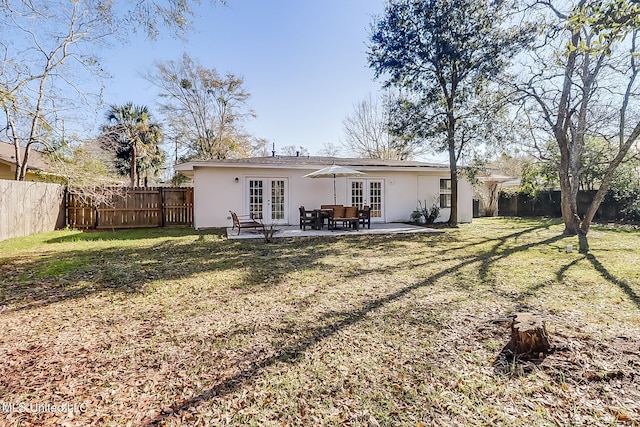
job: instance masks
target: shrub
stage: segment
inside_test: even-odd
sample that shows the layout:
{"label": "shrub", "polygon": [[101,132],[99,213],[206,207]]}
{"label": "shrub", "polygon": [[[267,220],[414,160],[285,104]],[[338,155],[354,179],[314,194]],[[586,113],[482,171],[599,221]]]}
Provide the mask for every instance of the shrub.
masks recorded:
{"label": "shrub", "polygon": [[417,209],[413,211],[410,216],[410,221],[415,224],[420,224],[424,221],[422,219],[423,215],[421,211]]}
{"label": "shrub", "polygon": [[421,223],[430,224],[434,223],[438,216],[439,216],[440,210],[439,204],[435,202],[429,208],[425,199],[424,204],[420,201],[418,201],[418,207],[411,213],[410,218],[412,223],[419,224]]}
{"label": "shrub", "polygon": [[621,200],[623,206],[621,212],[624,218],[628,221],[636,222],[640,222],[640,191],[635,190],[631,195],[626,197]]}

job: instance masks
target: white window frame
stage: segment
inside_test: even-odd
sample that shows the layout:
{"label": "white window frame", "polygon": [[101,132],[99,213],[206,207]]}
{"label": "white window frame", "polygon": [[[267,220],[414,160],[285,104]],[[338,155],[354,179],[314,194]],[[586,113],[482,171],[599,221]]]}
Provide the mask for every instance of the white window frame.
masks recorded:
{"label": "white window frame", "polygon": [[[260,206],[257,210],[262,213],[262,218],[253,218],[262,220],[269,224],[273,223],[284,224],[288,224],[289,218],[288,210],[289,208],[289,179],[286,177],[274,177],[252,176],[247,176],[245,179],[245,206],[247,213],[252,213],[252,203],[258,203],[258,199],[252,200],[251,195],[251,190],[250,181],[262,181],[262,193],[259,204]],[[277,181],[283,181],[283,186],[282,200],[273,200],[272,190],[274,190],[273,183]],[[284,217],[281,218],[272,218],[274,203],[282,205],[282,209],[277,211]]]}
{"label": "white window frame", "polygon": [[[440,178],[439,183],[439,204],[441,209],[447,209],[451,208],[452,201],[451,180],[450,178]],[[443,203],[447,198],[443,198],[442,196],[447,196],[448,194],[448,203]],[[448,186],[446,183],[448,180]],[[444,187],[443,185],[444,182]]]}

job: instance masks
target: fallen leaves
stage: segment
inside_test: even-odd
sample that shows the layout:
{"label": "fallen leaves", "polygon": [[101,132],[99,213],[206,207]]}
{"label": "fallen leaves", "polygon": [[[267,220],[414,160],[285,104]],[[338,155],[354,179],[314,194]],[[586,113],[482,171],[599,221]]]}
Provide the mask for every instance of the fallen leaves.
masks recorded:
{"label": "fallen leaves", "polygon": [[[87,412],[68,414],[38,413],[6,413],[7,425],[350,425],[514,425],[638,423],[640,415],[638,319],[628,313],[636,309],[619,295],[593,306],[593,295],[613,287],[601,277],[582,295],[576,277],[558,284],[552,250],[547,254],[543,242],[562,230],[527,232],[527,226],[488,221],[477,228],[461,228],[437,237],[362,237],[294,241],[277,245],[249,244],[207,239],[201,242],[192,234],[157,242],[129,240],[89,243],[79,249],[70,244],[32,249],[31,259],[2,258],[0,268],[12,283],[0,292],[0,387],[1,399],[19,402],[87,402]],[[541,363],[505,365],[498,355],[509,334],[502,320],[523,303],[550,316],[556,351]],[[68,260],[89,251],[94,265]],[[594,306],[604,310],[605,321],[589,312]],[[537,267],[534,284],[528,272]],[[625,329],[627,338],[620,338],[619,329]],[[46,259],[37,259],[46,248]]]}

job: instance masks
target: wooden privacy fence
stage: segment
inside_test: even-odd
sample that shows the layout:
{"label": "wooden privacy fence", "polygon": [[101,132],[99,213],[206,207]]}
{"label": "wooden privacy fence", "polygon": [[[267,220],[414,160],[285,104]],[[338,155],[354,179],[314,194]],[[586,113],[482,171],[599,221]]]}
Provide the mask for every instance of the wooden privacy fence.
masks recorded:
{"label": "wooden privacy fence", "polygon": [[64,193],[65,189],[63,185],[35,182],[0,180],[0,241],[14,237],[19,237],[46,231],[52,231],[57,228],[64,226]]}
{"label": "wooden privacy fence", "polygon": [[[519,216],[526,217],[537,216],[562,217],[561,204],[561,191],[554,190],[542,192],[536,197],[518,193],[514,194],[510,194],[500,193],[498,201],[498,214],[504,216]],[[622,202],[616,200],[611,197],[607,197],[601,204],[596,214],[594,219],[607,221],[610,220],[624,220],[630,218],[625,218]],[[579,216],[584,216],[597,191],[594,190],[579,190],[576,201]]]}
{"label": "wooden privacy fence", "polygon": [[76,192],[72,190],[67,191],[66,204],[67,225],[74,228],[84,228],[107,229],[182,226],[193,226],[193,188],[111,188],[106,191],[110,195],[102,203],[96,203],[84,193]]}

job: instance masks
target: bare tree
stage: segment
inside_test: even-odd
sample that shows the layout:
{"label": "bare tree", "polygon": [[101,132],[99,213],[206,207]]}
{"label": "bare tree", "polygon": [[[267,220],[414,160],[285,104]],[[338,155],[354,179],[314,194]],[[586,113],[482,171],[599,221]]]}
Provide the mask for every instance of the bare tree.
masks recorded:
{"label": "bare tree", "polygon": [[122,178],[117,176],[115,166],[109,167],[113,162],[113,155],[105,150],[99,139],[81,140],[73,137],[68,140],[58,142],[54,146],[54,151],[49,154],[49,161],[55,169],[57,175],[63,178],[67,185],[77,187],[98,187],[120,185],[126,184]]}
{"label": "bare tree", "polygon": [[[636,78],[639,70],[637,60],[637,30],[640,26],[640,6],[637,2],[624,0],[596,1],[581,0],[574,3],[563,3],[564,9],[550,2],[536,2],[529,10],[542,10],[541,21],[547,23],[542,39],[528,64],[527,80],[519,88],[524,97],[527,114],[540,118],[538,129],[550,135],[557,144],[559,156],[559,179],[561,191],[562,214],[567,234],[587,234],[591,223],[614,177],[614,173],[640,135],[640,120],[636,119],[629,123],[631,102],[637,95]],[[585,143],[590,138],[603,138],[613,143],[616,148],[609,159],[596,194],[584,217],[579,217],[577,209],[577,196],[584,168]]]}
{"label": "bare tree", "polygon": [[356,157],[383,159],[408,160],[424,151],[420,146],[401,143],[401,138],[392,132],[391,125],[391,103],[395,102],[396,98],[389,95],[379,102],[369,94],[368,98],[360,101],[355,105],[352,114],[346,117],[343,122],[344,141],[341,143],[346,151],[354,153]]}
{"label": "bare tree", "polygon": [[[199,4],[200,0],[143,0],[135,2],[130,6],[115,6],[112,1],[25,0],[3,0],[0,4],[0,27],[2,34],[0,45],[0,102],[6,123],[0,126],[4,135],[15,148],[16,180],[24,180],[32,148],[49,149],[53,141],[64,139],[64,122],[78,126],[87,121],[80,111],[96,111],[100,92],[100,79],[104,74],[94,53],[96,46],[114,37],[122,37],[140,26],[149,37],[155,37],[161,29],[169,27],[177,37],[183,35],[188,28],[192,5]],[[95,89],[87,90],[88,82],[95,78]]]}
{"label": "bare tree", "polygon": [[287,156],[306,156],[310,153],[308,151],[305,147],[301,146],[289,145],[287,146],[283,146],[281,149],[282,154],[286,155]]}
{"label": "bare tree", "polygon": [[319,155],[323,156],[332,157],[336,157],[340,155],[342,150],[341,151],[340,147],[332,143],[327,143],[325,142],[319,152]]}
{"label": "bare tree", "polygon": [[249,94],[245,89],[242,77],[229,73],[222,77],[215,69],[205,68],[185,53],[180,61],[157,62],[154,72],[147,74],[147,79],[161,90],[161,112],[164,114],[170,130],[166,136],[173,138],[177,153],[180,146],[186,149],[185,157],[196,159],[220,159],[245,156],[255,150],[257,145],[263,144],[261,140],[257,140],[247,133],[242,126],[245,119],[256,116],[248,105]]}
{"label": "bare tree", "polygon": [[[194,15],[193,6],[201,4],[201,0],[166,0],[162,1],[154,0],[139,0],[134,2],[130,2],[128,8],[123,11],[123,19],[132,23],[134,31],[140,26],[149,38],[154,39],[158,36],[163,28],[167,29],[175,36],[183,39],[190,29],[192,23],[190,17]],[[226,0],[210,0],[212,4],[219,3],[223,5],[227,4]],[[107,2],[106,7],[109,12],[113,13],[113,6],[112,2]]]}
{"label": "bare tree", "polygon": [[2,71],[0,75],[0,98],[6,121],[5,135],[15,148],[16,169],[15,180],[25,180],[30,154],[34,146],[42,148],[49,145],[51,135],[62,126],[61,114],[73,103],[65,93],[72,92],[80,99],[87,99],[71,77],[74,72],[80,73],[92,69],[95,62],[92,57],[83,54],[78,45],[97,41],[109,31],[104,22],[95,16],[94,11],[83,2],[60,3],[52,2],[40,8],[30,2],[5,3],[5,12],[2,16],[0,26],[7,37],[0,46]]}

